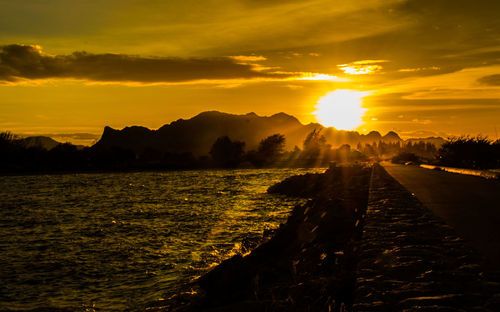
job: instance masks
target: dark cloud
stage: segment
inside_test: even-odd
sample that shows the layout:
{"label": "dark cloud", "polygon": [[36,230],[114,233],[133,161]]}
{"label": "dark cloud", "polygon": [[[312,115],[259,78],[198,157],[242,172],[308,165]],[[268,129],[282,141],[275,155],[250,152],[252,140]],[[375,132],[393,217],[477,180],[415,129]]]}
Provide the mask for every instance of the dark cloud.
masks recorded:
{"label": "dark cloud", "polygon": [[0,81],[14,81],[22,79],[70,78],[106,82],[171,83],[201,80],[245,79],[260,78],[290,78],[293,74],[258,71],[253,65],[239,63],[234,59],[225,57],[184,59],[180,58],[154,58],[117,54],[93,54],[85,52],[75,52],[70,55],[61,55],[53,56],[42,54],[39,47],[27,45],[9,45],[0,47]]}
{"label": "dark cloud", "polygon": [[491,86],[500,86],[500,74],[493,74],[495,75],[490,75],[479,78],[478,81],[481,84]]}
{"label": "dark cloud", "polygon": [[[384,32],[338,42],[334,42],[318,46],[304,47],[321,55],[309,68],[301,68],[301,70],[320,71],[315,66],[324,68],[324,64],[340,64],[369,59],[385,59],[391,61],[382,65],[384,69],[378,74],[385,74],[372,78],[374,82],[386,82],[392,79],[440,75],[459,71],[466,68],[484,67],[500,63],[500,51],[498,41],[500,30],[500,20],[497,15],[500,10],[500,1],[496,0],[469,1],[465,0],[406,0],[392,3],[385,7],[391,14],[376,11],[376,15],[387,16],[387,23],[391,24],[391,17],[396,22],[401,22],[400,26]],[[368,12],[360,11],[356,16],[363,17],[368,16]],[[327,72],[335,74],[334,68]],[[366,19],[366,23],[371,23],[371,19]],[[304,51],[296,49],[299,53]],[[368,76],[362,78],[368,80]],[[267,54],[271,60],[271,55]]]}

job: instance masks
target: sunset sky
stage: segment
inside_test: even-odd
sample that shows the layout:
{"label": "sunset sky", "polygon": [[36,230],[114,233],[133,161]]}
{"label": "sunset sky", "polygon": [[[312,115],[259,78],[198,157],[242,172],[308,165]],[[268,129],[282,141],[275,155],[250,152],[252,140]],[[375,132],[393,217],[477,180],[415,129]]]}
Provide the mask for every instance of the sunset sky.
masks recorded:
{"label": "sunset sky", "polygon": [[89,144],[99,136],[106,125],[117,128],[134,125],[156,128],[180,118],[190,118],[202,111],[215,110],[236,114],[254,112],[262,116],[283,112],[296,116],[302,123],[319,122],[314,114],[319,100],[336,90],[348,90],[362,99],[362,124],[356,129],[363,133],[376,129],[383,133],[394,129],[403,137],[442,135],[482,134],[496,140],[500,131],[500,0],[428,0],[204,0],[99,0],[0,0],[0,131],[8,130],[14,133],[51,135],[62,141]]}

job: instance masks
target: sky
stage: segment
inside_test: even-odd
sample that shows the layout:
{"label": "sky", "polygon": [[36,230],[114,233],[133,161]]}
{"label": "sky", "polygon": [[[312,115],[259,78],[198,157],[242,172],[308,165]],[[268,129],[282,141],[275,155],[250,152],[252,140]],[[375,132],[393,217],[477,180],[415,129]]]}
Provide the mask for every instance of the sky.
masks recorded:
{"label": "sky", "polygon": [[98,0],[0,0],[0,130],[23,135],[49,135],[59,140],[88,145],[99,138],[105,125],[117,128],[134,125],[156,128],[181,118],[190,118],[203,111],[214,110],[238,114],[254,112],[261,116],[284,112],[295,116],[304,124],[323,120],[315,115],[317,105],[335,90],[345,90],[361,96],[361,124],[355,129],[362,133],[376,130],[381,132],[396,131],[404,138],[433,136],[484,135],[497,140],[500,123],[500,2],[496,0],[265,0]]}

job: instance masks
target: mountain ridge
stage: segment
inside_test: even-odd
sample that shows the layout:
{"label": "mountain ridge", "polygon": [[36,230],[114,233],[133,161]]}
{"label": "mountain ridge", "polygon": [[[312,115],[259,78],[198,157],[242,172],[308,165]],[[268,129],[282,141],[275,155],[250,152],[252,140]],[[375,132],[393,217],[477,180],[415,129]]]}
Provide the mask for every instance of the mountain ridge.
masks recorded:
{"label": "mountain ridge", "polygon": [[62,143],[55,140],[50,137],[46,136],[27,136],[29,137],[22,138],[22,142],[24,143],[26,147],[36,147],[48,150],[50,150],[54,148]]}
{"label": "mountain ridge", "polygon": [[[256,149],[261,140],[271,135],[278,133],[283,134],[286,139],[285,150],[292,150],[296,146],[301,147],[306,136],[313,130],[321,130],[326,139],[326,142],[334,147],[346,144],[354,145],[367,143],[371,144],[381,142],[389,143],[404,142],[396,132],[390,131],[383,136],[377,131],[372,131],[366,135],[353,131],[338,130],[331,127],[327,128],[317,123],[302,124],[296,117],[281,112],[268,116],[260,116],[253,112],[237,115],[213,110],[202,112],[189,119],[180,119],[164,125],[156,130],[140,126],[128,126],[120,130],[106,126],[99,141],[91,147],[95,149],[106,149],[114,147],[133,150],[137,153],[141,153],[146,149],[153,149],[171,153],[192,153],[198,156],[207,155],[212,145],[218,137],[227,136],[232,140],[246,142],[245,150]],[[442,138],[433,138],[434,143],[438,142]],[[412,142],[427,140],[423,139],[412,139]]]}

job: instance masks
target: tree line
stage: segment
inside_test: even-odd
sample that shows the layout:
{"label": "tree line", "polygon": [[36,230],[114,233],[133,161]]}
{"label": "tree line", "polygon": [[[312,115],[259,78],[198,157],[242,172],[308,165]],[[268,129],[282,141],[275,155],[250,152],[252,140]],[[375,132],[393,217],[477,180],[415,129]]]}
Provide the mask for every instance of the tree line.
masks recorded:
{"label": "tree line", "polygon": [[452,138],[439,148],[430,143],[419,142],[415,143],[393,142],[378,142],[359,144],[355,147],[345,144],[335,148],[328,144],[321,130],[316,130],[310,132],[305,138],[301,147],[296,146],[292,151],[285,151],[286,139],[284,135],[277,133],[262,139],[255,149],[246,150],[246,143],[223,136],[216,139],[207,155],[197,157],[188,152],[165,152],[153,147],[146,148],[139,152],[118,147],[104,148],[87,147],[81,148],[69,143],[60,144],[50,150],[37,146],[28,146],[24,140],[8,132],[0,132],[0,172],[43,172],[72,171],[115,171],[138,170],[170,170],[216,168],[255,168],[278,167],[327,167],[330,162],[350,162],[375,161],[392,158],[394,162],[425,162],[467,168],[500,168],[500,141],[493,142],[483,137],[466,137]]}
{"label": "tree line", "polygon": [[469,136],[451,137],[437,150],[427,146],[425,147],[425,152],[429,153],[426,158],[423,154],[424,149],[417,150],[411,149],[404,149],[391,159],[394,163],[415,162],[425,162],[437,165],[462,168],[475,169],[489,169],[500,168],[500,140],[494,141],[480,135],[478,136]]}
{"label": "tree line", "polygon": [[246,150],[246,143],[231,139],[227,136],[223,136],[216,139],[207,155],[197,157],[188,152],[165,152],[153,147],[146,148],[139,152],[118,147],[105,148],[87,147],[80,148],[69,143],[60,144],[48,151],[40,146],[27,145],[24,140],[8,132],[0,133],[0,172],[43,172],[66,171],[112,171],[135,170],[163,170],[217,168],[253,168],[276,167],[304,167],[327,166],[330,161],[342,161],[367,160],[361,152],[352,150],[347,144],[338,149],[332,149],[318,129],[314,130],[305,138],[302,148],[296,147],[291,151],[285,151],[286,139],[284,135],[277,133],[261,140],[256,149]]}
{"label": "tree line", "polygon": [[296,146],[292,151],[284,151],[286,138],[281,134],[274,134],[260,141],[257,149],[244,152],[245,142],[237,141],[233,141],[227,136],[218,138],[210,150],[210,155],[217,167],[252,167],[256,168],[269,167],[326,167],[330,162],[335,161],[343,162],[352,161],[366,161],[368,157],[356,150],[351,150],[350,146],[346,144],[336,149],[332,148],[326,141],[320,130],[314,130],[307,135],[303,143],[302,149]]}

